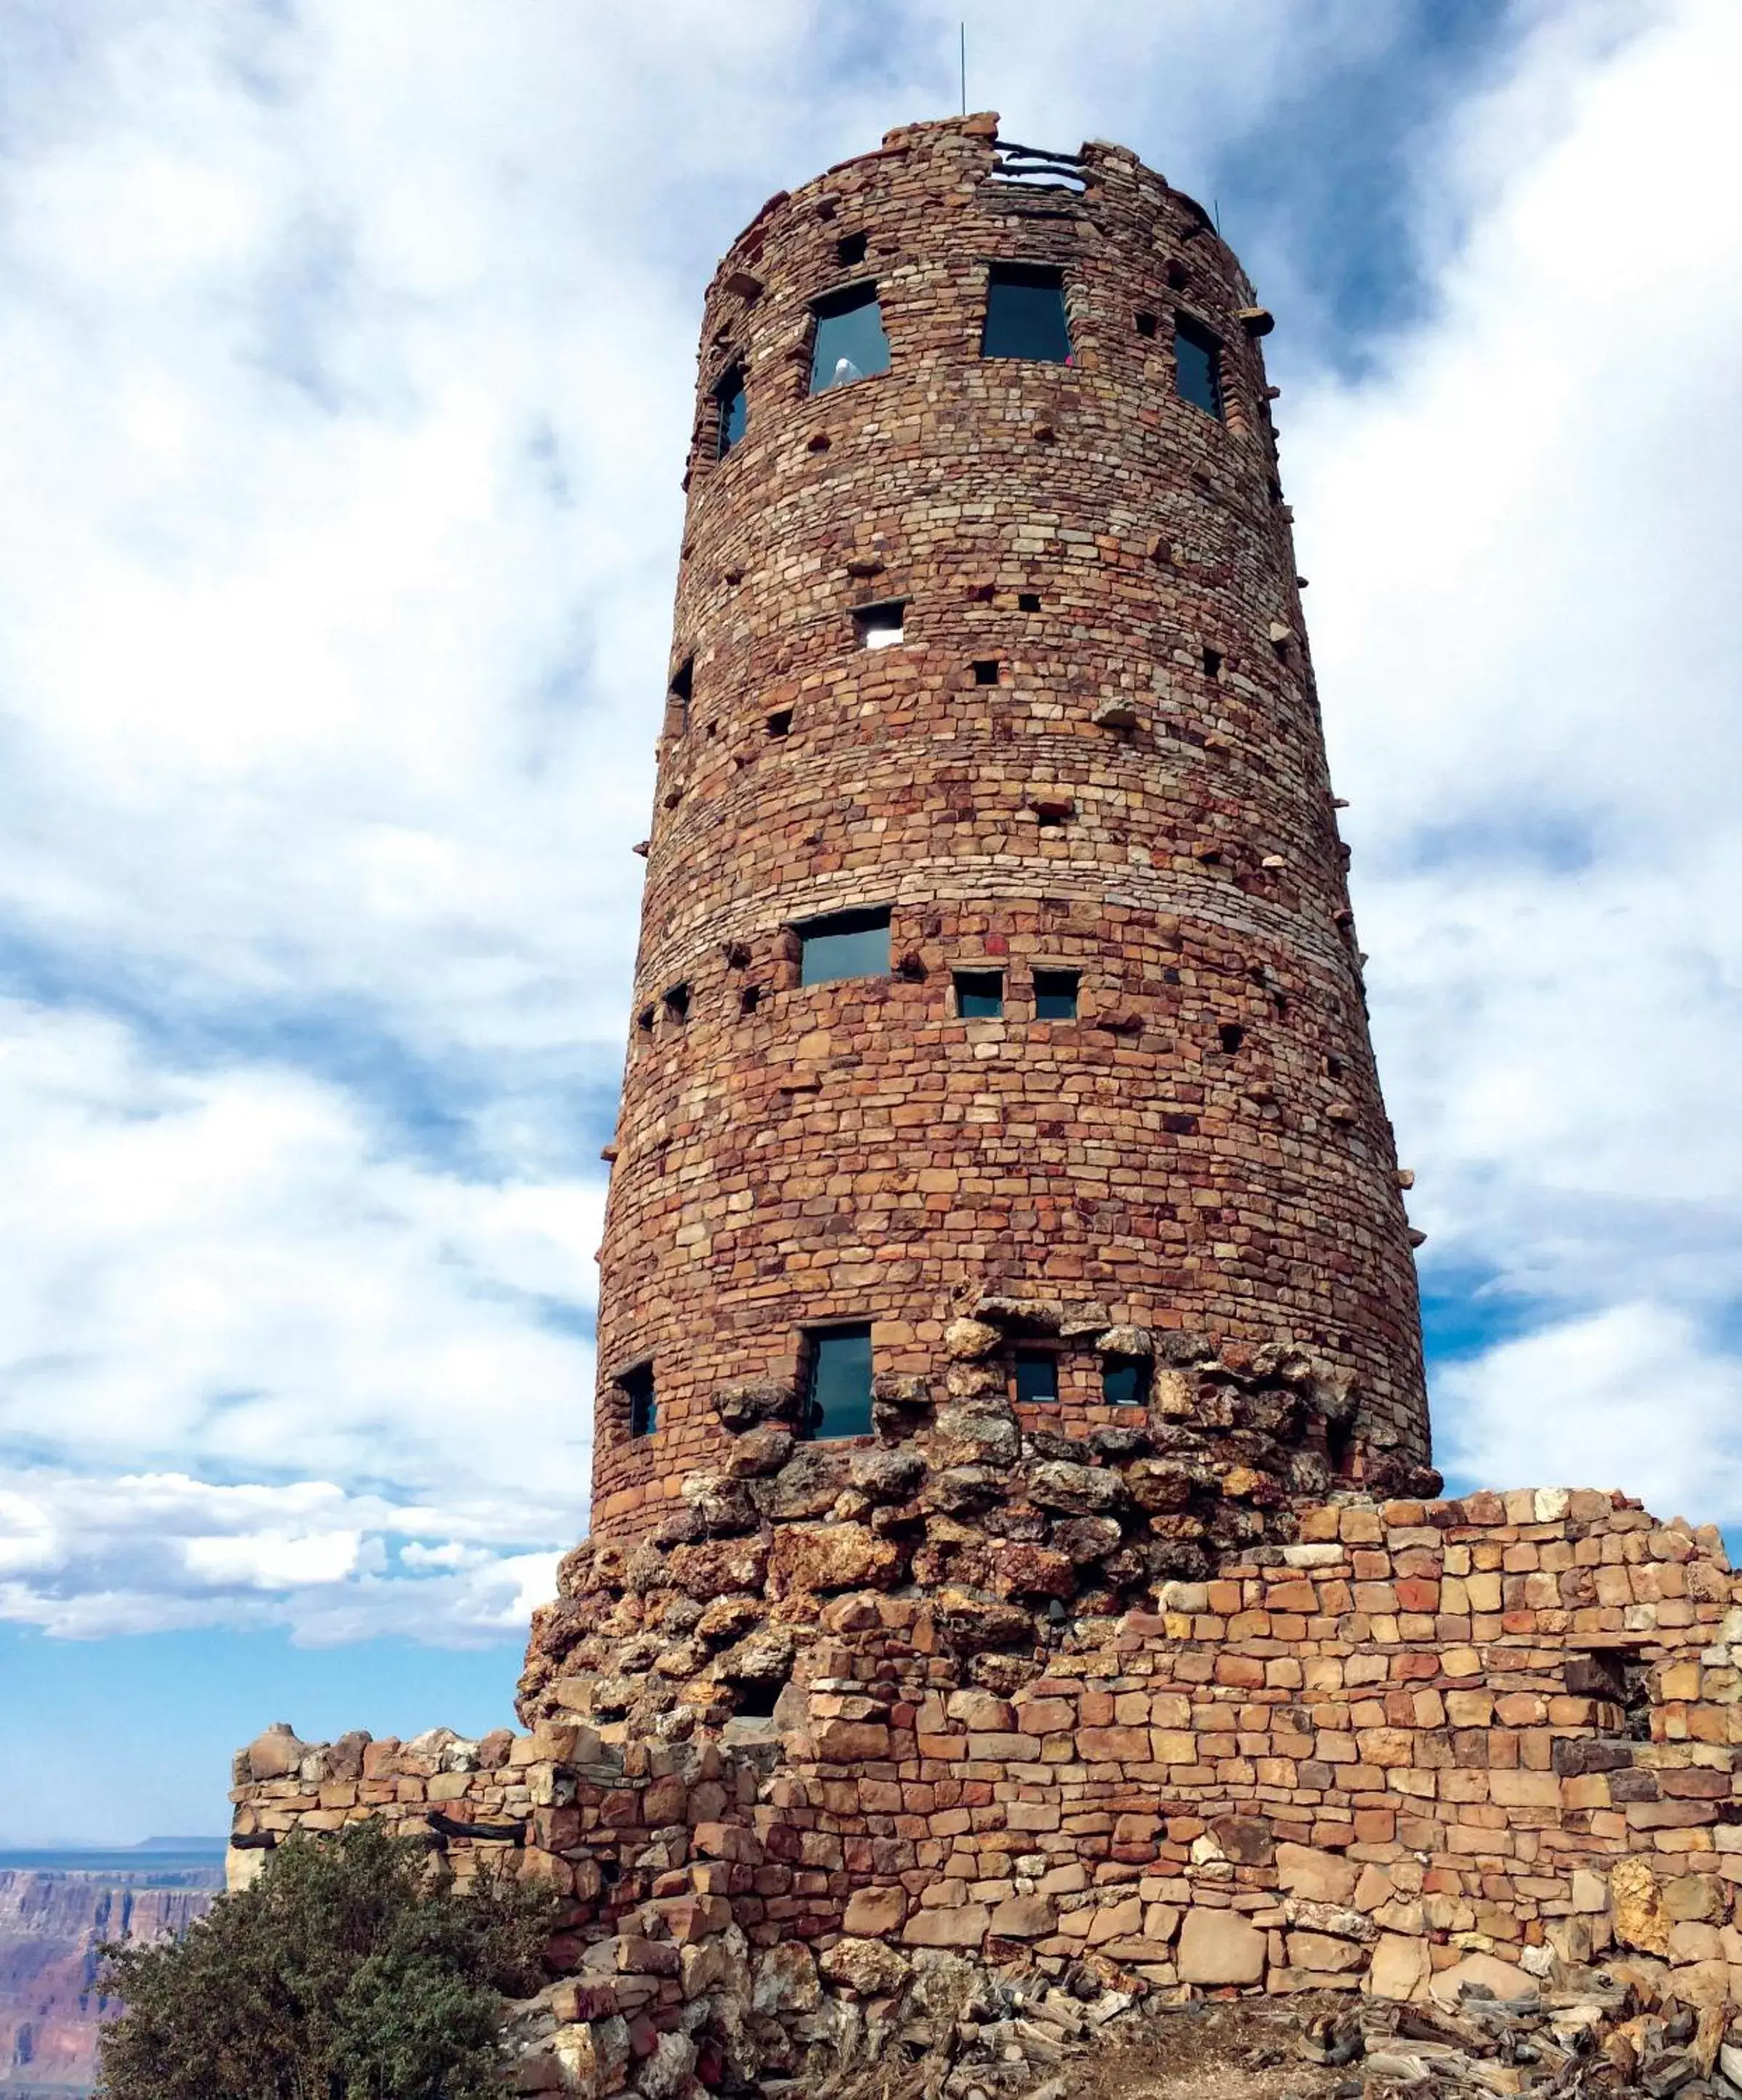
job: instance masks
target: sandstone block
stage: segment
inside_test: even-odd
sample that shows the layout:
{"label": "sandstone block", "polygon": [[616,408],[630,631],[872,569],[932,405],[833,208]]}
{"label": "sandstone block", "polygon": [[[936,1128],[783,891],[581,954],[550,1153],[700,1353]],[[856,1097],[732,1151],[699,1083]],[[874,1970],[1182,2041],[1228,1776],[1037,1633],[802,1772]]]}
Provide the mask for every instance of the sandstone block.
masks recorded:
{"label": "sandstone block", "polygon": [[850,1989],[861,1997],[890,1996],[902,1989],[911,1973],[910,1965],[897,1950],[875,1939],[848,1938],[839,1940],[822,1955],[818,1965],[823,1974],[833,1983]]}
{"label": "sandstone block", "polygon": [[1430,1973],[1430,1956],[1426,1940],[1386,1933],[1377,1943],[1363,1988],[1368,1995],[1401,2003],[1424,1994]]}
{"label": "sandstone block", "polygon": [[991,1913],[986,1904],[970,1903],[949,1908],[923,1908],[909,1918],[901,1935],[904,1943],[926,1948],[979,1948],[989,1927]]}
{"label": "sandstone block", "polygon": [[908,1900],[905,1890],[897,1886],[856,1890],[848,1899],[842,1918],[842,1930],[860,1939],[874,1939],[899,1931],[907,1917]]}
{"label": "sandstone block", "polygon": [[1178,1970],[1181,1982],[1206,1986],[1257,1984],[1263,1977],[1267,1955],[1265,1935],[1240,1913],[1195,1906],[1186,1911],[1181,1928],[1177,1957]]}
{"label": "sandstone block", "polygon": [[1329,1851],[1284,1842],[1276,1847],[1276,1864],[1279,1883],[1286,1893],[1313,1902],[1345,1906],[1351,1905],[1360,1870],[1355,1864]]}
{"label": "sandstone block", "polygon": [[772,1556],[772,1568],[784,1592],[824,1592],[886,1586],[898,1577],[902,1560],[899,1546],[859,1524],[822,1525],[794,1524],[776,1529]]}

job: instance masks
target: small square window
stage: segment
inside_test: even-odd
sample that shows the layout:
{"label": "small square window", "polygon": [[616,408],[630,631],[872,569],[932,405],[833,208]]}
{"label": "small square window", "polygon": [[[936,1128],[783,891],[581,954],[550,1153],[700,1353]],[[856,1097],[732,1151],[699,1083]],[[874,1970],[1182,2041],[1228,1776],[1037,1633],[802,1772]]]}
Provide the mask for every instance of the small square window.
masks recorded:
{"label": "small square window", "polygon": [[851,267],[865,261],[868,247],[868,234],[862,231],[842,236],[836,243],[837,261],[842,267]]}
{"label": "small square window", "polygon": [[891,912],[887,907],[840,912],[808,923],[798,929],[801,943],[801,985],[812,985],[860,977],[887,975],[891,968]]}
{"label": "small square window", "polygon": [[1149,1369],[1146,1361],[1132,1358],[1110,1358],[1103,1367],[1103,1398],[1108,1405],[1126,1406],[1146,1406],[1149,1395]]}
{"label": "small square window", "polygon": [[1202,652],[1202,664],[1205,675],[1212,680],[1219,679],[1224,660],[1221,652],[1206,646]]}
{"label": "small square window", "polygon": [[747,398],[742,368],[733,367],[717,384],[713,390],[718,419],[717,457],[723,458],[744,436],[747,426]]}
{"label": "small square window", "polygon": [[981,353],[984,357],[1007,357],[1064,364],[1071,363],[1072,350],[1065,306],[1062,271],[1054,268],[1026,265],[994,263],[989,268]]}
{"label": "small square window", "polygon": [[655,1008],[650,1004],[641,1010],[637,1017],[637,1026],[639,1033],[650,1037],[653,1034],[655,1021]]}
{"label": "small square window", "polygon": [[1181,397],[1220,420],[1223,412],[1221,378],[1221,347],[1214,336],[1183,315],[1177,319],[1174,340],[1176,390]]}
{"label": "small square window", "polygon": [[1018,594],[1018,610],[1025,612],[1039,612],[1041,609],[1041,598],[1038,593],[1024,592]]}
{"label": "small square window", "polygon": [[625,1401],[628,1433],[631,1438],[639,1439],[654,1435],[657,1423],[657,1410],[653,1366],[651,1361],[624,1372],[617,1382]]}
{"label": "small square window", "polygon": [[1019,1403],[1048,1405],[1059,1404],[1058,1357],[1050,1351],[1024,1349],[1016,1351],[1014,1361],[1015,1399]]}
{"label": "small square window", "polygon": [[904,639],[904,602],[898,601],[856,608],[853,615],[856,633],[860,646],[869,650],[900,645]]}
{"label": "small square window", "polygon": [[953,979],[958,1017],[964,1018],[1001,1017],[1003,1011],[1003,974],[998,971],[975,970],[955,972]]}
{"label": "small square window", "polygon": [[807,1439],[822,1440],[869,1435],[873,1428],[871,1330],[869,1323],[818,1331],[808,1336],[806,1405],[800,1432]]}
{"label": "small square window", "polygon": [[997,660],[978,660],[972,664],[973,682],[977,686],[993,686],[998,683],[999,665]]}
{"label": "small square window", "polygon": [[794,710],[785,709],[772,712],[767,717],[766,726],[767,735],[772,739],[784,739],[790,734],[794,719]]}
{"label": "small square window", "polygon": [[1153,340],[1158,333],[1158,316],[1152,312],[1139,311],[1134,316],[1136,333],[1142,338]]}
{"label": "small square window", "polygon": [[668,1016],[675,1021],[682,1022],[688,1019],[691,1002],[691,988],[688,983],[680,983],[666,990],[663,1002]]}
{"label": "small square window", "polygon": [[816,301],[810,392],[816,394],[889,370],[890,355],[875,287],[865,285]]}
{"label": "small square window", "polygon": [[1077,1017],[1080,973],[1072,970],[1036,969],[1033,978],[1036,1019],[1043,1020],[1075,1020]]}

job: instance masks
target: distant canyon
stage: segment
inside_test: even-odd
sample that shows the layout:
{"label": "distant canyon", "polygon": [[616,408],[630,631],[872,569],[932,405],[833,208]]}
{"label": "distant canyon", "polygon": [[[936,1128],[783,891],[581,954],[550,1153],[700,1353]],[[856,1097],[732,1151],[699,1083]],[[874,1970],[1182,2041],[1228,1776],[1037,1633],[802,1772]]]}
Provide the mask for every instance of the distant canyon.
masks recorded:
{"label": "distant canyon", "polygon": [[222,1883],[222,1862],[161,1864],[141,1863],[70,1867],[0,1866],[0,2095],[6,2100],[73,2100],[91,2092],[95,2082],[99,2021],[118,2009],[98,1994],[99,1945],[113,1939],[153,1939],[180,1934],[209,1908]]}

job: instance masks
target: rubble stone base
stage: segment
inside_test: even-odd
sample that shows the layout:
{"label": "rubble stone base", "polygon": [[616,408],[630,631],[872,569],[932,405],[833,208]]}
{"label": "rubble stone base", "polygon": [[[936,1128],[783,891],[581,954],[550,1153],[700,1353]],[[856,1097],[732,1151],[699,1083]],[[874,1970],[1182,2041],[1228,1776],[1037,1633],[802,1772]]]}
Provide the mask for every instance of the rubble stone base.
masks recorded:
{"label": "rubble stone base", "polygon": [[568,1904],[550,1958],[560,1981],[528,2018],[524,2089],[692,2095],[819,2074],[875,2045],[900,2009],[1015,1968],[1063,2004],[1326,1991],[1402,2004],[1453,2002],[1466,1983],[1524,1996],[1607,1957],[1710,2009],[1742,2002],[1742,1806],[1733,1769],[1742,1727],[1742,1599],[1715,1531],[1659,1523],[1621,1496],[1550,1489],[1430,1502],[1342,1501],[1302,1511],[1297,1540],[1159,1591],[1160,1609],[1078,1621],[1055,1648],[997,1648],[973,1599],[858,1590],[816,1600],[772,1714],[659,1728],[550,1715],[527,1734],[309,1745],[274,1729],[238,1758],[232,1886],[247,1880],[282,1835],[373,1815],[427,1838],[463,1881],[486,1854],[507,1852]]}

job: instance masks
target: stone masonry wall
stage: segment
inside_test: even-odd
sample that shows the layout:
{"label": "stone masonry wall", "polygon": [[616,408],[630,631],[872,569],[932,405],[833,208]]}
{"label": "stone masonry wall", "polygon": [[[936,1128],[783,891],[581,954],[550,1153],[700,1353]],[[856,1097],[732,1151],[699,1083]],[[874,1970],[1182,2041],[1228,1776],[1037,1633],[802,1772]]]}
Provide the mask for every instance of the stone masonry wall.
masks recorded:
{"label": "stone masonry wall", "polygon": [[[601,1273],[595,1535],[631,1545],[671,1511],[684,1476],[719,1457],[723,1388],[799,1379],[808,1329],[866,1319],[880,1374],[942,1379],[944,1328],[980,1297],[1097,1302],[1106,1325],[1207,1336],[1218,1349],[1304,1348],[1355,1393],[1348,1449],[1421,1464],[1429,1453],[1410,1237],[1376,1077],[1258,337],[1269,319],[1202,210],[1119,147],[1090,144],[1039,190],[1010,180],[993,117],[914,126],[766,207],[727,255],[707,295],[667,711]],[[1073,346],[1068,365],[979,355],[989,261],[1060,267]],[[891,356],[888,372],[810,395],[812,301],[843,285],[875,282]],[[888,974],[801,987],[794,926],[817,913],[887,905],[894,966]],[[1174,316],[1208,327],[1220,343],[1226,415],[1209,415],[1175,389]],[[1100,1359],[1085,1335],[1065,1339],[1058,1428],[1079,1434],[1099,1420]],[[953,969],[1003,970],[1003,1017],[963,1020],[951,996]],[[1034,1018],[1034,969],[1081,972],[1077,1019]],[[861,647],[854,609],[899,599],[905,607],[899,646]],[[631,1436],[621,1375],[652,1365],[658,1430]],[[716,384],[743,372],[749,421],[719,458]]]}
{"label": "stone masonry wall", "polygon": [[[751,2053],[764,2069],[789,2065],[850,2006],[897,1997],[946,1955],[1165,1993],[1347,1988],[1402,2000],[1466,1979],[1507,1992],[1620,1949],[1669,1970],[1687,1999],[1742,2003],[1741,1593],[1714,1532],[1656,1522],[1622,1497],[1560,1489],[1434,1502],[1342,1501],[1302,1512],[1299,1540],[1166,1590],[1157,1612],[1126,1612],[1050,1652],[931,1599],[854,1589],[825,1599],[774,1714],[651,1740],[627,1722],[545,1718],[526,1736],[309,1746],[271,1732],[237,1761],[236,1878],[285,1833],[375,1814],[428,1836],[464,1875],[480,1850],[506,1850],[570,1900],[552,1963],[579,1981],[558,2009],[592,2050],[648,2058],[676,2035],[704,2086],[730,2083]],[[724,2008],[755,1995],[766,2024],[751,2035]]]}

